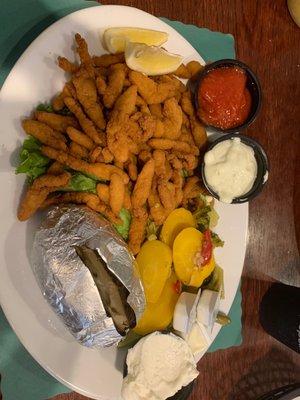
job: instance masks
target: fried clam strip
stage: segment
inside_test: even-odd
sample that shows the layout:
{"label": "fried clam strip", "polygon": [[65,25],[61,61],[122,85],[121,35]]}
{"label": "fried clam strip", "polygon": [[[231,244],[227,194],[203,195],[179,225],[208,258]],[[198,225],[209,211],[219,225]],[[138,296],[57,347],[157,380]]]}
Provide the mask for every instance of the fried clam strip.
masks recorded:
{"label": "fried clam strip", "polygon": [[72,127],[68,127],[66,131],[68,136],[70,137],[70,139],[78,144],[88,150],[92,150],[95,146],[95,143],[84,133]]}
{"label": "fried clam strip", "polygon": [[198,121],[196,116],[192,101],[192,96],[190,91],[187,91],[182,94],[181,101],[181,106],[184,112],[189,116],[192,133],[194,140],[195,143],[198,147],[200,150],[206,144],[207,140],[207,134],[205,129],[202,124]]}
{"label": "fried clam strip", "polygon": [[73,141],[72,140],[69,146],[70,154],[77,158],[83,159],[87,159],[89,155],[87,149],[81,146],[77,143]]}
{"label": "fried clam strip", "polygon": [[198,155],[199,151],[197,147],[189,144],[185,142],[177,141],[169,139],[159,138],[152,138],[147,142],[149,146],[153,148],[153,149],[168,150],[174,150],[180,152],[194,155]]}
{"label": "fried clam strip", "polygon": [[105,129],[106,124],[105,121],[102,109],[98,101],[97,96],[97,90],[96,85],[93,79],[89,77],[79,76],[81,77],[75,78],[74,77],[72,81],[76,90],[77,97],[87,115],[92,121],[99,129]]}
{"label": "fried clam strip", "polygon": [[112,174],[115,173],[119,174],[122,178],[125,184],[129,183],[129,178],[127,174],[119,168],[113,165],[102,163],[97,163],[91,164],[85,161],[76,158],[62,151],[59,151],[47,146],[41,146],[41,152],[48,157],[55,160],[68,167],[77,171],[85,173],[91,175],[100,180],[110,180]]}
{"label": "fried clam strip", "polygon": [[64,98],[68,97],[72,97],[76,98],[76,92],[72,82],[66,82],[63,88],[61,93],[55,97],[52,101],[52,106],[55,112],[56,111],[60,111],[65,107]]}
{"label": "fried clam strip", "polygon": [[166,100],[164,104],[162,113],[163,117],[160,121],[162,125],[158,124],[154,137],[162,137],[174,140],[178,139],[181,133],[182,120],[183,120],[181,108],[175,98],[171,98]]}
{"label": "fried clam strip", "polygon": [[54,161],[47,170],[47,174],[56,175],[58,175],[64,172],[64,168],[62,164],[56,161]]}
{"label": "fried clam strip", "polygon": [[164,180],[159,180],[158,183],[157,188],[160,200],[166,211],[168,216],[171,211],[175,209],[176,204],[175,195],[175,189],[174,184],[168,181]]}
{"label": "fried clam strip", "polygon": [[185,65],[183,64],[181,64],[178,68],[173,74],[178,77],[184,79],[195,79],[199,73],[204,67],[205,66],[201,65],[198,61],[191,61]]}
{"label": "fried clam strip", "polygon": [[112,66],[110,72],[108,76],[108,83],[106,84],[104,80],[100,77],[97,78],[97,84],[98,92],[103,96],[102,99],[103,103],[106,108],[112,108],[115,102],[121,93],[123,89],[126,73],[126,67],[122,64],[117,64]]}
{"label": "fried clam strip", "polygon": [[183,197],[182,202],[185,207],[186,207],[189,200],[197,197],[202,193],[205,191],[203,187],[200,186],[200,179],[196,176],[192,176],[186,180],[186,182],[183,188]]}
{"label": "fried clam strip", "polygon": [[149,159],[143,167],[138,177],[134,187],[131,200],[133,209],[137,209],[145,205],[150,193],[155,167],[155,163],[153,159]]}
{"label": "fried clam strip", "polygon": [[53,129],[59,132],[64,133],[66,132],[67,127],[72,127],[76,128],[80,127],[76,119],[71,116],[65,116],[53,113],[41,111],[36,111],[34,114],[35,118],[39,121],[44,123],[51,127]]}
{"label": "fried clam strip", "polygon": [[120,53],[118,54],[104,54],[100,56],[94,56],[93,59],[93,63],[98,67],[108,67],[115,64],[119,63],[123,63],[125,60],[124,53]]}
{"label": "fried clam strip", "polygon": [[77,71],[79,67],[76,63],[73,63],[70,61],[65,57],[63,57],[59,56],[57,60],[58,62],[58,66],[66,72],[69,73],[73,74],[73,73],[77,72]]}
{"label": "fried clam strip", "polygon": [[22,126],[25,132],[39,140],[42,144],[48,145],[56,149],[61,150],[67,151],[67,147],[64,136],[60,133],[55,131],[47,125],[41,122],[33,120],[28,119],[22,121]]}
{"label": "fried clam strip", "polygon": [[46,200],[42,206],[43,208],[51,205],[65,203],[86,204],[90,208],[95,211],[100,213],[109,220],[113,223],[120,224],[121,222],[120,218],[114,215],[110,208],[102,201],[101,201],[97,195],[90,193],[69,192],[62,194],[56,195]]}
{"label": "fried clam strip", "polygon": [[108,185],[107,184],[99,183],[96,188],[98,197],[99,197],[101,201],[102,201],[106,204],[109,204],[110,200],[110,189]]}
{"label": "fried clam strip", "polygon": [[129,78],[132,83],[137,86],[139,94],[143,97],[147,104],[156,104],[161,103],[170,98],[175,96],[176,90],[173,84],[169,83],[157,83],[153,80],[145,75],[139,72],[133,71],[129,71]]}
{"label": "fried clam strip", "polygon": [[130,227],[129,234],[129,240],[128,245],[133,254],[136,255],[140,250],[141,245],[145,237],[145,234],[146,226],[148,218],[148,214],[145,208],[140,208],[137,213],[134,211]]}
{"label": "fried clam strip", "polygon": [[111,177],[109,189],[109,202],[112,212],[116,215],[118,215],[124,203],[125,187],[124,183],[121,177],[117,174],[112,174]]}
{"label": "fried clam strip", "polygon": [[134,112],[136,101],[137,91],[137,87],[133,85],[126,90],[117,100],[111,113],[109,121],[106,128],[107,136],[107,144],[110,151],[114,156],[115,160],[122,163],[127,161],[129,156],[128,132],[125,127],[129,120],[129,116]]}
{"label": "fried clam strip", "polygon": [[27,191],[24,198],[21,203],[18,212],[18,218],[20,221],[24,221],[30,218],[38,209],[43,203],[46,199],[49,194],[50,193],[56,190],[60,187],[67,185],[71,177],[70,173],[64,172],[59,175],[46,174],[37,178],[32,185]]}
{"label": "fried clam strip", "polygon": [[175,191],[175,208],[176,208],[182,203],[183,197],[183,185],[184,181],[181,170],[174,170],[171,178],[174,185]]}
{"label": "fried clam strip", "polygon": [[85,133],[97,144],[101,145],[105,144],[105,138],[103,132],[99,132],[95,127],[92,121],[87,118],[78,102],[73,98],[71,97],[67,97],[63,99],[65,104],[71,112],[75,115],[78,120],[80,125]]}
{"label": "fried clam strip", "polygon": [[148,198],[148,204],[150,209],[150,213],[151,217],[155,223],[155,224],[159,226],[163,224],[167,216],[167,213],[160,200],[157,189],[157,180],[155,175],[153,179],[151,191]]}
{"label": "fried clam strip", "polygon": [[81,63],[85,70],[86,70],[90,77],[94,78],[95,76],[94,66],[93,61],[88,51],[88,47],[86,42],[84,38],[82,38],[80,34],[76,32],[75,36],[75,40],[77,45],[77,52],[80,58]]}
{"label": "fried clam strip", "polygon": [[165,177],[166,175],[166,153],[162,150],[154,150],[153,153],[153,157],[155,164],[155,174],[159,177]]}

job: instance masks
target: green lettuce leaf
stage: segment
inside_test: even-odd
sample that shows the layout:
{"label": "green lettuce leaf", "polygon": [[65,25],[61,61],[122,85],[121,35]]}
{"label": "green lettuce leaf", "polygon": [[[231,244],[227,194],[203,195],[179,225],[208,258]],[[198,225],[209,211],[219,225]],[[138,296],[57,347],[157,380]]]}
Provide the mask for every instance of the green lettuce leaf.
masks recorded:
{"label": "green lettuce leaf", "polygon": [[70,115],[72,114],[69,109],[65,106],[64,107],[64,108],[59,111],[55,111],[52,106],[51,104],[47,103],[42,103],[38,105],[36,109],[38,111],[42,111],[46,112],[59,114],[62,115]]}
{"label": "green lettuce leaf", "polygon": [[65,191],[70,191],[83,192],[81,191],[87,192],[91,192],[96,194],[96,189],[97,181],[79,172],[74,172],[68,185],[62,189],[60,190]]}
{"label": "green lettuce leaf", "polygon": [[39,111],[50,112],[54,112],[54,110],[51,104],[47,103],[41,103],[37,106],[36,110]]}
{"label": "green lettuce leaf", "polygon": [[16,174],[23,173],[27,174],[30,181],[32,181],[41,175],[45,173],[50,162],[50,159],[42,154],[41,155],[40,148],[40,142],[33,137],[29,136],[24,142],[19,156],[20,160],[19,166],[16,169]]}
{"label": "green lettuce leaf", "polygon": [[127,240],[129,235],[129,231],[131,222],[131,215],[129,211],[127,209],[123,208],[122,208],[119,214],[119,216],[121,219],[123,223],[119,225],[117,225],[115,224],[114,226],[118,233],[122,236],[124,240]]}
{"label": "green lettuce leaf", "polygon": [[211,236],[212,242],[214,247],[223,247],[224,245],[224,241],[220,239],[219,235],[217,233],[213,232],[211,232]]}

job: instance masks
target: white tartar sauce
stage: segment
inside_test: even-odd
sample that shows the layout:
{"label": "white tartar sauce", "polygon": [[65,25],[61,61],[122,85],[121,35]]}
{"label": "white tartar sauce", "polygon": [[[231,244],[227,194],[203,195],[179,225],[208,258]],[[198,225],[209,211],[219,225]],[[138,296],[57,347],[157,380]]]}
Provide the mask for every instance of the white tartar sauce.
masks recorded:
{"label": "white tartar sauce", "polygon": [[187,385],[197,377],[198,373],[195,361],[191,350],[186,342],[182,339],[172,334],[163,334],[159,332],[155,332],[140,340],[128,353],[126,363],[127,361],[128,374],[124,379],[122,387],[122,400],[164,400],[172,396],[183,387]]}
{"label": "white tartar sauce", "polygon": [[219,143],[206,153],[204,159],[204,172],[206,180],[211,189],[219,195],[220,201],[227,203],[231,203],[234,198],[239,197],[249,192],[253,185],[257,175],[257,163],[255,158],[254,151],[251,147],[241,142],[240,137],[223,141]]}

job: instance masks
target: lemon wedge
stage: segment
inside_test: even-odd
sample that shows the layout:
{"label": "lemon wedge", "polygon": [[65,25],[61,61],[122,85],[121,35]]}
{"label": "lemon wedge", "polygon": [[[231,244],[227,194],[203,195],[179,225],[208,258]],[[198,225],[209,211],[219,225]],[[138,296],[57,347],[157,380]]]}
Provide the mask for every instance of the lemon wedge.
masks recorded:
{"label": "lemon wedge", "polygon": [[104,43],[106,47],[110,53],[116,53],[125,51],[126,43],[128,42],[141,43],[145,44],[150,45],[160,46],[168,40],[168,33],[154,30],[140,28],[126,27],[117,27],[105,30],[103,37]]}
{"label": "lemon wedge", "polygon": [[171,73],[175,71],[179,67],[184,58],[179,55],[170,53],[162,48],[155,46],[148,46],[144,44],[137,43],[133,43],[129,42],[126,46],[125,53],[125,58],[127,66],[133,70],[138,71],[150,76],[153,75],[159,75]]}

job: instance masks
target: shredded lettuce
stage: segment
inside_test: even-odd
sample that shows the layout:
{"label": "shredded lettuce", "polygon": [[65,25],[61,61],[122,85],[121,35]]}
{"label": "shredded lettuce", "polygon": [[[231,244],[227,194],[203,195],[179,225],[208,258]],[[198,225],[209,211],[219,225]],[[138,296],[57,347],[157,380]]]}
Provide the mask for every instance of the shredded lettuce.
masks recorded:
{"label": "shredded lettuce", "polygon": [[223,270],[220,266],[216,265],[214,270],[211,276],[211,279],[207,283],[202,286],[202,289],[208,289],[214,291],[221,292],[221,296],[222,300],[225,296],[224,289],[224,281]]}
{"label": "shredded lettuce", "polygon": [[49,113],[54,112],[54,110],[51,104],[47,103],[41,103],[37,106],[36,110],[38,111],[51,112]]}
{"label": "shredded lettuce", "polygon": [[154,222],[149,219],[148,220],[146,228],[146,236],[148,240],[156,240],[158,236],[158,227]]}
{"label": "shredded lettuce", "polygon": [[23,173],[27,174],[28,178],[31,182],[39,176],[45,173],[50,162],[50,159],[42,154],[40,151],[40,142],[33,137],[29,136],[24,142],[21,149],[20,156],[19,154],[20,161],[19,165],[16,169],[16,174]]}
{"label": "shredded lettuce", "polygon": [[224,245],[224,241],[220,239],[219,235],[217,233],[213,232],[211,232],[211,236],[212,242],[214,247],[223,247]]}
{"label": "shredded lettuce", "polygon": [[36,109],[38,111],[42,111],[46,112],[59,114],[62,115],[70,115],[72,114],[66,106],[64,106],[64,108],[59,111],[55,111],[52,106],[51,104],[47,103],[42,103],[38,105]]}
{"label": "shredded lettuce", "polygon": [[131,222],[131,215],[129,211],[127,209],[123,208],[122,208],[119,214],[119,216],[121,219],[123,223],[119,225],[117,225],[115,224],[114,226],[118,233],[122,236],[124,240],[127,240],[129,235],[129,231]]}
{"label": "shredded lettuce", "polygon": [[62,189],[60,189],[64,191],[89,192],[96,193],[96,189],[97,181],[86,176],[79,172],[74,172],[68,185],[66,186]]}

